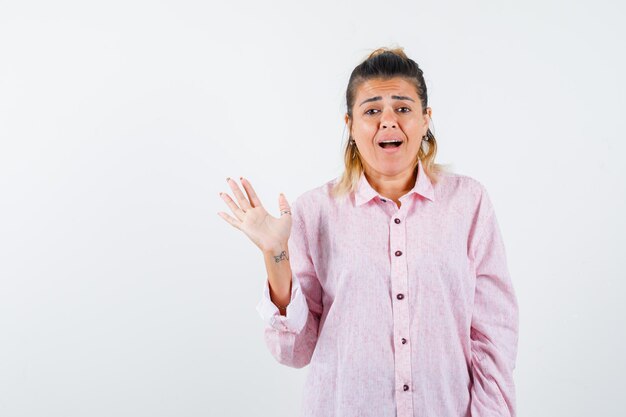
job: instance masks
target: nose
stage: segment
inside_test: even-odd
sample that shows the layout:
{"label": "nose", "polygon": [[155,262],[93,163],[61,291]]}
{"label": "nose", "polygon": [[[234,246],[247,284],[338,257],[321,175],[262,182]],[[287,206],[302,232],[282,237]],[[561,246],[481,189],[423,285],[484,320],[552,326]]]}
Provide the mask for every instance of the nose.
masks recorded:
{"label": "nose", "polygon": [[393,109],[388,109],[384,110],[381,116],[380,122],[380,126],[382,129],[389,128],[397,128],[397,123],[396,114],[395,114]]}

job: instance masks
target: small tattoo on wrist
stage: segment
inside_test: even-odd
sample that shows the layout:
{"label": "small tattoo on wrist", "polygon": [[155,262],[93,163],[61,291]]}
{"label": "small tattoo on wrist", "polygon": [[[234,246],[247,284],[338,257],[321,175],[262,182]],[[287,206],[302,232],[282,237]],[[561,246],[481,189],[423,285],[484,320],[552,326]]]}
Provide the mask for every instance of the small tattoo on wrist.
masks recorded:
{"label": "small tattoo on wrist", "polygon": [[274,256],[275,262],[278,263],[282,260],[284,259],[289,260],[288,255],[287,257],[286,251],[282,251],[278,256]]}

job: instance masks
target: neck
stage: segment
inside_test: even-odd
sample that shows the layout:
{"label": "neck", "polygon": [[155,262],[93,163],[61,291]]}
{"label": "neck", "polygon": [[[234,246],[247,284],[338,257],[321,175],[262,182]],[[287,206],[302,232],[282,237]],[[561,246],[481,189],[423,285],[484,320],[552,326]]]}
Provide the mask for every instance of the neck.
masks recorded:
{"label": "neck", "polygon": [[382,174],[370,169],[365,169],[365,176],[370,184],[380,195],[399,203],[399,198],[409,192],[415,185],[417,176],[415,170],[409,170],[391,176]]}

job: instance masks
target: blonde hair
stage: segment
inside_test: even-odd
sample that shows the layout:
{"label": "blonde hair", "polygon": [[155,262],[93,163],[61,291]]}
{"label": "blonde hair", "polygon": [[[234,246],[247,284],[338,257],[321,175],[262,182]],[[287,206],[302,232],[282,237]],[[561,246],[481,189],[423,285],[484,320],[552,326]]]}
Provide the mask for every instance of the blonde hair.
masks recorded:
{"label": "blonde hair", "polygon": [[[427,113],[427,90],[422,71],[416,62],[408,58],[401,47],[393,48],[382,47],[371,52],[367,58],[353,70],[349,80],[346,92],[346,99],[347,115],[351,121],[353,117],[352,110],[358,87],[366,81],[372,79],[388,79],[396,77],[400,77],[410,82],[415,86],[422,105],[423,113]],[[350,134],[344,150],[344,161],[345,169],[339,180],[333,187],[331,192],[334,197],[344,196],[356,190],[359,180],[364,169],[359,151]],[[429,127],[426,136],[428,140],[423,139],[413,165],[415,174],[418,167],[418,161],[421,161],[424,171],[434,185],[438,182],[440,173],[449,171],[448,166],[434,163],[437,149],[437,142]]]}

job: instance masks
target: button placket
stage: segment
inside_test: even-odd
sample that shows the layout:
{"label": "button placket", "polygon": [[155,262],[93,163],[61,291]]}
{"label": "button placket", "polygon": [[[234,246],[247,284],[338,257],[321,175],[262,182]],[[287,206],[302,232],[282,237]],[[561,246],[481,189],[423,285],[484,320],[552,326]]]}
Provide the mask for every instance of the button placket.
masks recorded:
{"label": "button placket", "polygon": [[[406,251],[406,225],[402,222],[404,214],[408,208],[408,204],[404,203],[391,219],[389,244],[391,253],[391,292],[396,300],[392,303],[393,313],[393,327],[394,339],[400,341],[402,345],[406,345],[409,332],[409,324],[410,316],[408,299],[404,299],[408,290],[407,262]],[[407,348],[394,350],[396,388],[402,393],[410,392],[410,386],[412,382],[411,349]],[[409,416],[413,415],[412,395],[405,394],[397,396],[398,416]]]}

